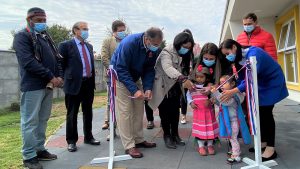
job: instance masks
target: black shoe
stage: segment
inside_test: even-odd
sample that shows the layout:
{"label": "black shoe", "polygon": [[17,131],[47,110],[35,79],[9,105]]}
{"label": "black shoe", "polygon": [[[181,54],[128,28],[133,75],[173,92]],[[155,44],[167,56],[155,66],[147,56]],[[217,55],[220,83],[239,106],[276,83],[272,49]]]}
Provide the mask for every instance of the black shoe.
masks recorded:
{"label": "black shoe", "polygon": [[94,138],[89,140],[84,140],[85,145],[86,144],[95,145],[100,145],[100,141],[96,140]]}
{"label": "black shoe", "polygon": [[262,162],[272,160],[276,158],[277,158],[277,154],[275,150],[274,153],[269,157],[268,158],[262,157]]}
{"label": "black shoe", "polygon": [[177,148],[176,144],[171,137],[172,136],[164,136],[164,140],[165,144],[166,147],[172,149],[176,149]]}
{"label": "black shoe", "polygon": [[[248,151],[251,152],[255,152],[255,151],[254,147],[251,147],[251,149],[250,147]],[[262,152],[265,151],[266,147],[262,147],[261,150]]]}
{"label": "black shoe", "polygon": [[77,151],[77,147],[76,144],[68,144],[68,148],[67,148],[69,152],[73,152]]}
{"label": "black shoe", "polygon": [[49,153],[47,150],[42,150],[44,151],[37,151],[37,156],[38,160],[43,161],[48,161],[57,159],[57,155]]}
{"label": "black shoe", "polygon": [[147,125],[147,129],[153,129],[154,127],[154,122],[153,121],[149,121]]}
{"label": "black shoe", "polygon": [[25,168],[32,169],[43,169],[43,167],[38,161],[37,157],[35,157],[27,160],[23,160],[23,165]]}
{"label": "black shoe", "polygon": [[176,144],[176,145],[185,146],[185,142],[178,136],[175,136],[174,135],[173,140]]}

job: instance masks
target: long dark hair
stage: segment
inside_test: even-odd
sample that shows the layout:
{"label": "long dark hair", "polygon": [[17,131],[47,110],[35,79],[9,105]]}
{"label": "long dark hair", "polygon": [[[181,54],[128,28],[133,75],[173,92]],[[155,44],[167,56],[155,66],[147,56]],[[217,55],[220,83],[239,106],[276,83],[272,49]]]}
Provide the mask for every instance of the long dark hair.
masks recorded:
{"label": "long dark hair", "polygon": [[190,34],[186,32],[180,32],[182,33],[177,34],[174,39],[173,44],[173,45],[176,50],[176,51],[180,50],[180,49],[182,45],[187,43],[190,42],[191,42],[192,46],[191,50],[190,48],[191,51],[194,45],[194,40],[191,34]]}
{"label": "long dark hair", "polygon": [[180,50],[181,46],[186,43],[191,42],[192,46],[190,50],[186,54],[182,55],[178,54],[181,56],[182,56],[182,61],[181,63],[182,71],[181,73],[186,76],[190,75],[189,74],[190,65],[191,57],[191,53],[193,53],[194,40],[192,35],[190,33],[186,32],[182,32],[178,34],[177,34],[175,38],[174,39],[173,45],[176,50],[176,51]]}
{"label": "long dark hair", "polygon": [[[234,40],[230,39],[225,39],[220,45],[220,49],[219,47],[220,53],[222,53],[221,51],[223,48],[228,49],[232,49],[234,44],[237,48],[235,61],[232,63],[234,64],[237,69],[239,69],[243,66],[238,63],[242,60],[242,50],[244,47],[240,44]],[[232,62],[231,62],[227,60],[225,55],[223,53],[221,58],[222,70],[222,74],[232,74],[232,68],[231,66]]]}
{"label": "long dark hair", "polygon": [[233,62],[237,63],[241,61],[242,59],[242,48],[243,48],[241,44],[240,44],[236,41],[232,39],[227,39],[223,41],[220,45],[221,49],[225,48],[226,49],[232,49],[234,44],[237,48],[235,61]]}
{"label": "long dark hair", "polygon": [[195,67],[193,72],[195,73],[196,70],[199,65],[201,65],[205,67],[207,67],[203,62],[203,56],[206,54],[214,55],[216,58],[216,62],[213,68],[214,70],[212,78],[213,78],[211,82],[213,82],[213,79],[215,84],[218,84],[220,79],[221,73],[220,55],[220,52],[218,47],[213,43],[209,43],[211,42],[204,44],[201,50],[200,55],[198,59]]}

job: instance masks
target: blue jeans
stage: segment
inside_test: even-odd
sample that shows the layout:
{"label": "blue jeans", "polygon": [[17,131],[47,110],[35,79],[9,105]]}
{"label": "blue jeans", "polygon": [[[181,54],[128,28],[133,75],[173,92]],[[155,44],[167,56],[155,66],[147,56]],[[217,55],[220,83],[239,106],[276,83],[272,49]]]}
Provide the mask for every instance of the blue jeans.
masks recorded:
{"label": "blue jeans", "polygon": [[47,124],[49,118],[51,113],[52,103],[53,91],[46,89],[40,89],[42,90],[29,91],[21,93],[21,104],[20,108],[21,118],[21,125],[22,139],[23,143],[22,150],[23,159],[26,160],[36,157],[36,152],[45,150],[44,146],[46,137],[45,135]]}

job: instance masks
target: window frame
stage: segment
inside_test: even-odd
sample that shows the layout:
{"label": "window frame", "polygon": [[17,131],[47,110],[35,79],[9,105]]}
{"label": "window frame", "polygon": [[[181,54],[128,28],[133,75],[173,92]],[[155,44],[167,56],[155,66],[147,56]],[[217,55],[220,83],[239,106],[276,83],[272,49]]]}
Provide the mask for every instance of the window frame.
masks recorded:
{"label": "window frame", "polygon": [[[284,74],[286,78],[286,82],[289,84],[293,84],[295,85],[299,84],[298,74],[297,70],[298,70],[297,58],[295,58],[295,52],[298,57],[297,52],[297,50],[296,49],[292,49],[292,50],[285,51],[284,54],[284,70],[285,68]],[[293,64],[294,64],[293,67],[293,71],[294,81],[288,81],[288,73],[289,73],[287,69],[287,63],[286,65],[287,60],[286,58],[286,54],[292,54]]]}
{"label": "window frame", "polygon": [[[289,47],[287,47],[288,42],[290,33],[290,30],[291,24],[294,20],[294,25],[295,37],[296,35],[296,30],[295,25],[296,23],[294,18],[292,18],[290,19],[281,26],[280,35],[277,48],[279,50],[276,52],[280,53],[278,52],[285,52],[287,51],[296,49],[296,37],[295,40],[294,45]],[[279,48],[281,44],[283,27],[287,26],[286,25],[288,26],[286,36],[284,42],[284,47],[281,49]]]}

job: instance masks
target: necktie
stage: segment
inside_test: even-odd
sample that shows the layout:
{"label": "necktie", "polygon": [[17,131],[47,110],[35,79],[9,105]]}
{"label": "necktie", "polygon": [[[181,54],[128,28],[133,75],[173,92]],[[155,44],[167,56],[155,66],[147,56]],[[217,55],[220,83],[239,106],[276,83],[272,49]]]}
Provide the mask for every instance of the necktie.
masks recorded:
{"label": "necktie", "polygon": [[91,69],[88,58],[87,54],[85,49],[84,42],[80,42],[80,43],[82,46],[82,51],[85,65],[86,71],[86,73],[87,77],[91,77]]}

